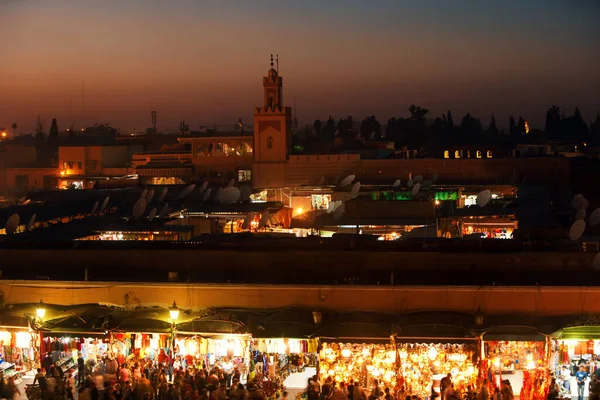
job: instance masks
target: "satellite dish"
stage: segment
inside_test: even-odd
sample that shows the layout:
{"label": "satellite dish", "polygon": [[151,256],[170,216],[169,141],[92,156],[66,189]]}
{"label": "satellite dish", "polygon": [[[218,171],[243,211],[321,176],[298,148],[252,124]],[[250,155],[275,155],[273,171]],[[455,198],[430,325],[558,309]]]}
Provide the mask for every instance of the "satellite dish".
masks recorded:
{"label": "satellite dish", "polygon": [[480,207],[483,207],[487,205],[491,199],[491,191],[489,190],[485,190],[478,193],[476,200],[476,204]]}
{"label": "satellite dish", "polygon": [[252,189],[248,186],[247,185],[243,185],[240,189],[240,202],[243,202],[248,201],[252,193]]}
{"label": "satellite dish", "polygon": [[335,219],[339,219],[343,214],[345,211],[345,204],[341,204],[335,209],[334,213],[334,217]]}
{"label": "satellite dish", "polygon": [[431,188],[431,187],[433,183],[431,180],[424,180],[421,184],[421,188],[426,189]]}
{"label": "satellite dish", "polygon": [[339,185],[340,187],[344,187],[350,184],[354,181],[355,177],[355,175],[349,175],[342,180]]}
{"label": "satellite dish", "polygon": [[600,208],[598,208],[592,212],[589,218],[589,224],[592,226],[594,226],[600,223]]}
{"label": "satellite dish", "polygon": [[356,182],[352,187],[350,194],[350,196],[351,198],[356,197],[358,193],[360,190],[360,186],[361,186],[360,182]]}
{"label": "satellite dish", "polygon": [[31,230],[35,222],[37,214],[36,216],[35,212],[30,218],[27,225],[26,230],[29,231]]}
{"label": "satellite dish", "polygon": [[104,212],[104,211],[108,205],[110,198],[108,195],[104,200],[100,208],[100,211],[101,213]]}
{"label": "satellite dish", "polygon": [[323,186],[325,183],[325,177],[323,176],[321,176],[317,184],[319,186]]}
{"label": "satellite dish", "polygon": [[5,230],[7,235],[11,235],[15,233],[20,223],[20,218],[18,214],[15,213],[11,215],[7,221],[5,226]]}
{"label": "satellite dish", "polygon": [[182,199],[189,194],[195,189],[195,184],[191,184],[182,190],[177,197],[178,199]]}
{"label": "satellite dish", "polygon": [[141,199],[138,199],[133,208],[133,210],[132,215],[134,219],[138,219],[143,215],[145,211],[147,206],[147,201],[143,198],[139,198]]}
{"label": "satellite dish", "polygon": [[571,204],[573,208],[578,209],[582,208],[584,205],[584,200],[585,200],[584,196],[580,193],[580,194],[575,195],[573,199],[572,200]]}
{"label": "satellite dish", "polygon": [[338,200],[334,203],[336,204],[334,210],[341,206],[342,204],[343,206],[343,202],[342,200]]}
{"label": "satellite dish", "polygon": [[148,193],[148,189],[145,189],[141,192],[140,197],[141,199],[145,199]]}
{"label": "satellite dish", "polygon": [[204,193],[202,201],[207,201],[209,199],[211,192],[211,188],[208,188]]}
{"label": "satellite dish", "polygon": [[413,180],[408,180],[407,183],[407,187],[409,187],[409,188],[413,186]]}
{"label": "satellite dish", "polygon": [[162,203],[163,202],[165,198],[168,193],[168,188],[166,187],[164,188],[163,188],[159,196],[158,201],[160,203]]}
{"label": "satellite dish", "polygon": [[157,209],[153,207],[148,216],[148,221],[150,222],[155,218],[157,213]]}
{"label": "satellite dish", "polygon": [[258,229],[265,227],[270,218],[270,214],[269,211],[265,211],[261,216],[258,227]]}
{"label": "satellite dish", "polygon": [[161,218],[165,218],[164,217],[168,210],[168,203],[165,203],[162,208],[159,214],[160,219]]}
{"label": "satellite dish", "polygon": [[420,189],[421,185],[420,183],[415,183],[413,187],[412,188],[412,192],[411,190],[412,196],[416,196],[418,193]]}
{"label": "satellite dish", "polygon": [[242,225],[242,229],[244,229],[245,230],[249,228],[252,221],[254,220],[255,214],[254,212],[249,212],[244,220],[243,224]]}
{"label": "satellite dish", "polygon": [[216,202],[220,202],[221,197],[223,192],[223,190],[220,186],[215,193],[213,197],[214,201]]}
{"label": "satellite dish", "polygon": [[585,230],[586,225],[585,221],[580,219],[574,222],[569,231],[569,239],[573,241],[580,239],[583,234]]}
{"label": "satellite dish", "polygon": [[587,210],[587,209],[589,206],[589,201],[586,199],[584,199],[583,202],[583,208]]}
{"label": "satellite dish", "polygon": [[336,206],[336,202],[332,202],[334,201],[330,202],[327,208],[327,214],[329,214],[335,210]]}
{"label": "satellite dish", "polygon": [[145,199],[149,205],[152,201],[155,194],[155,192],[154,190],[150,190],[147,195]]}
{"label": "satellite dish", "polygon": [[91,211],[91,215],[95,215],[99,205],[99,203],[100,202],[96,201],[93,206]]}
{"label": "satellite dish", "polygon": [[586,216],[586,209],[584,208],[582,208],[577,211],[575,216],[575,220],[585,220]]}
{"label": "satellite dish", "polygon": [[423,177],[422,175],[417,175],[412,179],[413,183],[422,183],[424,178]]}
{"label": "satellite dish", "polygon": [[208,181],[204,181],[200,188],[200,192],[202,193],[207,189],[208,185]]}
{"label": "satellite dish", "polygon": [[593,261],[593,265],[592,266],[594,271],[600,271],[600,253],[599,253],[594,257]]}
{"label": "satellite dish", "polygon": [[241,195],[241,194],[240,190],[236,187],[232,186],[225,188],[222,192],[220,199],[221,204],[230,204],[234,203],[238,201]]}
{"label": "satellite dish", "polygon": [[233,187],[235,184],[235,179],[231,179],[228,183],[227,187]]}
{"label": "satellite dish", "polygon": [[395,188],[400,187],[401,183],[401,181],[402,180],[398,179],[392,184],[392,188]]}

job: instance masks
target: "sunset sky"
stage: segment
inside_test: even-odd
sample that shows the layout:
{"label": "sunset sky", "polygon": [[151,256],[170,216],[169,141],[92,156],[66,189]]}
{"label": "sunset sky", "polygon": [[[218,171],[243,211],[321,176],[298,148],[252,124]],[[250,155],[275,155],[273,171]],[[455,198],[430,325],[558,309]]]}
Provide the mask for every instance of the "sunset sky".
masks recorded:
{"label": "sunset sky", "polygon": [[[469,111],[481,119],[485,126],[494,112],[501,127],[507,125],[509,114],[520,115],[542,128],[546,108],[556,103],[570,113],[577,104],[588,121],[594,118],[600,105],[600,0],[296,0],[0,0],[0,128],[17,121],[20,132],[32,131],[36,115],[58,119],[61,131],[74,122],[77,127],[107,122],[126,131],[141,131],[150,125],[150,110],[157,109],[160,130],[173,131],[184,118],[193,130],[203,123],[233,126],[239,116],[250,122],[254,106],[262,103],[262,79],[269,67],[269,54],[279,53],[286,104],[293,106],[295,97],[301,125],[318,118],[352,116],[357,120],[374,113],[382,123],[392,116],[407,116],[407,107],[413,103],[430,109],[433,117],[451,108],[456,120]],[[81,105],[81,80],[85,80],[85,112]]]}

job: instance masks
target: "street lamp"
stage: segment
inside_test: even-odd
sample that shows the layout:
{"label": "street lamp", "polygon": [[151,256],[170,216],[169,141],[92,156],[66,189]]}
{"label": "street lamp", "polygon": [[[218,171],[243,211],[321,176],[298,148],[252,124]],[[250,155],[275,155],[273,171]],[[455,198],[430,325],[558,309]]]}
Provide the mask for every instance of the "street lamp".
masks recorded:
{"label": "street lamp", "polygon": [[176,322],[179,316],[179,313],[180,311],[176,304],[175,300],[172,305],[169,309],[170,318],[171,318],[173,324]]}
{"label": "street lamp", "polygon": [[40,299],[40,302],[37,308],[36,307],[36,312],[37,318],[41,320],[44,318],[46,311],[45,307],[42,301]]}
{"label": "street lamp", "polygon": [[477,326],[482,326],[484,321],[484,315],[480,307],[479,306],[474,316],[474,319]]}

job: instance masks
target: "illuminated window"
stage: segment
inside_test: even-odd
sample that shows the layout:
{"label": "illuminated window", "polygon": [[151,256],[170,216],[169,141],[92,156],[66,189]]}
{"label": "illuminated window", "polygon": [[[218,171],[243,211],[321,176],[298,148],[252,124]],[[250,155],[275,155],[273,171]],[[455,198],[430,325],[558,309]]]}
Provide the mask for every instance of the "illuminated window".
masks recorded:
{"label": "illuminated window", "polygon": [[482,158],[482,152],[479,150],[477,150],[476,154],[476,158],[478,158],[478,159]]}
{"label": "illuminated window", "polygon": [[487,158],[492,158],[492,151],[490,150],[488,150],[486,156],[487,154]]}
{"label": "illuminated window", "polygon": [[238,182],[242,183],[245,182],[250,182],[252,179],[252,170],[238,170]]}
{"label": "illuminated window", "polygon": [[461,158],[461,154],[460,150],[456,150],[454,153],[454,158],[459,159]]}
{"label": "illuminated window", "polygon": [[448,150],[445,150],[444,153],[444,157],[445,159],[449,159],[450,158],[450,154]]}
{"label": "illuminated window", "polygon": [[470,150],[467,150],[467,158],[470,158],[471,156]]}
{"label": "illuminated window", "polygon": [[312,194],[311,197],[312,209],[315,210],[327,210],[331,201],[331,195],[327,194],[321,195]]}
{"label": "illuminated window", "polygon": [[273,147],[273,139],[272,137],[268,137],[267,140],[267,149],[272,149]]}

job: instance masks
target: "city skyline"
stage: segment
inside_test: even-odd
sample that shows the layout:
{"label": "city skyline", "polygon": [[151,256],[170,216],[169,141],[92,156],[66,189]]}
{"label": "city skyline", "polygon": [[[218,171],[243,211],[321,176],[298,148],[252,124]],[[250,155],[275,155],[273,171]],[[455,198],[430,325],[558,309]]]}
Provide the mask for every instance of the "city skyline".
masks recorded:
{"label": "city skyline", "polygon": [[[3,48],[0,69],[0,125],[7,128],[16,121],[20,132],[33,131],[36,115],[58,119],[63,130],[73,122],[78,127],[108,122],[121,129],[142,131],[151,125],[150,110],[158,110],[158,130],[174,131],[181,120],[187,120],[192,129],[202,124],[234,125],[238,117],[250,120],[253,107],[261,103],[261,79],[267,72],[270,54],[280,54],[280,72],[284,79],[286,105],[297,106],[297,114],[302,126],[317,118],[353,116],[357,121],[373,113],[383,124],[392,116],[407,116],[410,103],[429,108],[431,118],[451,109],[456,118],[470,112],[487,124],[494,113],[500,127],[508,126],[508,115],[522,116],[541,129],[547,107],[557,103],[568,115],[578,105],[587,123],[594,119],[600,104],[597,94],[600,87],[597,64],[600,54],[592,39],[600,35],[600,29],[594,22],[600,12],[600,7],[592,1],[531,1],[524,5],[514,0],[493,5],[464,0],[450,4],[381,1],[371,4],[359,1],[291,4],[267,1],[202,2],[181,1],[174,5],[153,1],[104,2],[57,0],[49,7],[37,0],[0,2],[0,35],[13,39]],[[85,112],[81,103],[82,81],[85,81]]]}

